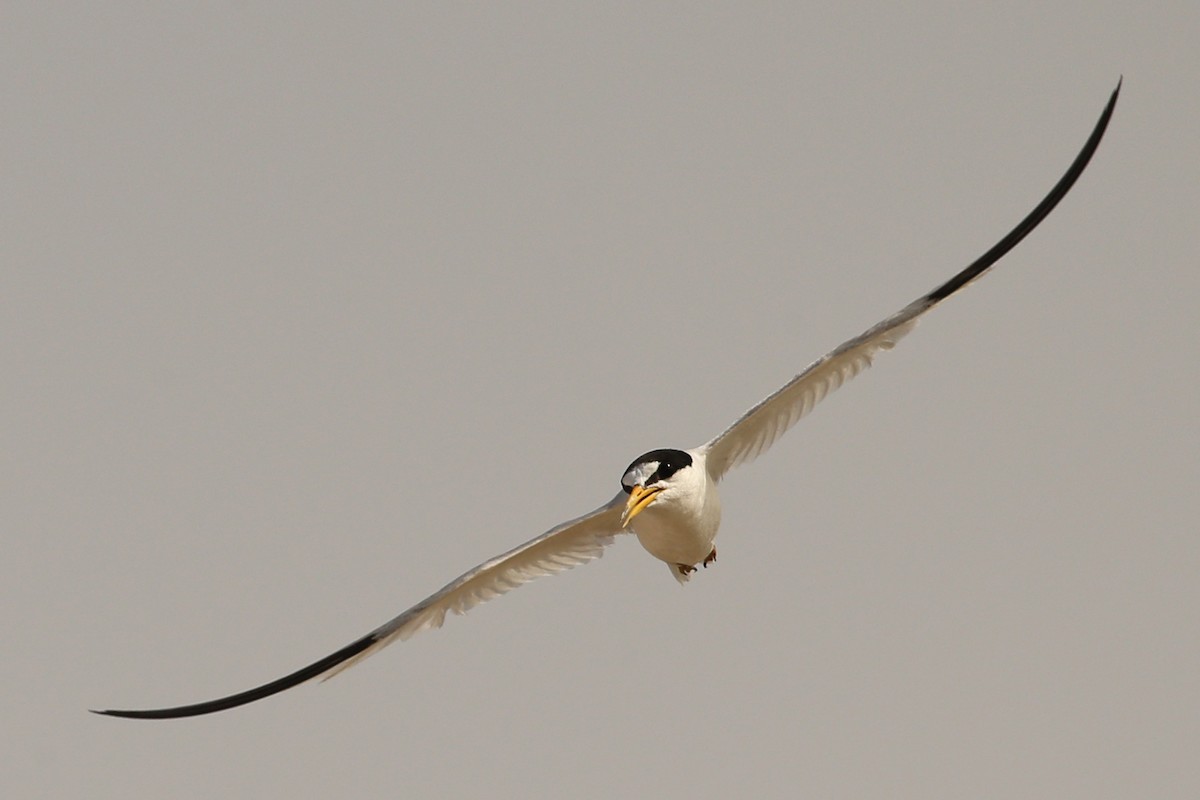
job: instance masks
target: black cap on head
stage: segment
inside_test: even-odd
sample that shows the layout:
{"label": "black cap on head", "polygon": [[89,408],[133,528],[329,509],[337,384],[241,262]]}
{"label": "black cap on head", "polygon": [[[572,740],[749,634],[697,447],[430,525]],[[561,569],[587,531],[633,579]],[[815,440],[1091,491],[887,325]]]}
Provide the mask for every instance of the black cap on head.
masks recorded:
{"label": "black cap on head", "polygon": [[[678,471],[692,465],[693,459],[690,454],[682,450],[665,448],[650,451],[635,459],[623,472],[623,476],[628,474],[635,467],[642,464],[657,463],[657,468],[645,481],[646,485],[651,485],[661,480],[668,479]],[[630,492],[632,487],[622,482],[622,487],[626,493]]]}

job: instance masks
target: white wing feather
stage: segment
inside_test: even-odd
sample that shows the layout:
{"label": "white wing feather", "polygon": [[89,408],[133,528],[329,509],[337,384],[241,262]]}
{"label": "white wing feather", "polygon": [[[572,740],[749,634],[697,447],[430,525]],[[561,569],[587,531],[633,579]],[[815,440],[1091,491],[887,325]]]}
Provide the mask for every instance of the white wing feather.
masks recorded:
{"label": "white wing feather", "polygon": [[714,480],[719,480],[733,467],[750,462],[762,454],[789,429],[828,395],[871,365],[875,354],[881,350],[889,349],[914,328],[918,317],[934,304],[922,298],[855,338],[848,341],[810,365],[781,388],[753,407],[722,433],[703,446],[708,470]]}
{"label": "white wing feather", "polygon": [[421,631],[442,626],[447,612],[462,614],[479,605],[540,577],[558,573],[601,557],[604,547],[612,543],[616,534],[621,532],[620,518],[625,502],[624,494],[618,494],[613,500],[587,514],[564,523],[518,546],[479,565],[460,576],[429,597],[368,634],[374,641],[369,647],[327,672],[322,679],[328,679],[397,640],[404,640]]}

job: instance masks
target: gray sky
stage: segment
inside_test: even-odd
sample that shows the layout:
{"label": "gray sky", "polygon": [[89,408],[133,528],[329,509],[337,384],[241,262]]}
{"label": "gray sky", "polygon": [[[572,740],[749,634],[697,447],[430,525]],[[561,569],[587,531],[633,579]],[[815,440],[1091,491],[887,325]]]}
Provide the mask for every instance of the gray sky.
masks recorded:
{"label": "gray sky", "polygon": [[[9,4],[3,28],[4,275],[0,302],[3,504],[0,795],[7,797],[911,797],[1182,798],[1200,795],[1200,546],[1196,530],[1200,163],[1200,11],[1185,2],[896,7],[623,5],[601,11],[514,2],[483,11],[391,4],[319,12],[281,5]],[[1121,74],[1126,84],[1106,139],[1072,194],[985,280],[931,314],[915,333],[724,486],[720,561],[683,589],[631,539],[588,567],[538,582],[379,655],[333,680],[213,717],[152,724],[91,716],[85,708],[176,705],[251,687],[333,651],[478,562],[611,497],[627,462],[650,447],[698,445],[817,356],[942,281],[997,240],[1040,199],[1077,153]]]}

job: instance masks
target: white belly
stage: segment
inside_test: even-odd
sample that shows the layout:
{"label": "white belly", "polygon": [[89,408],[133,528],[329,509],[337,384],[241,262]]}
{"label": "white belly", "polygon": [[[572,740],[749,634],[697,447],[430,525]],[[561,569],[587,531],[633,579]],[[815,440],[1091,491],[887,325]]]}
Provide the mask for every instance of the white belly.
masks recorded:
{"label": "white belly", "polygon": [[712,552],[720,520],[719,508],[709,509],[709,513],[695,517],[660,511],[652,506],[639,515],[631,526],[645,550],[658,559],[673,565],[678,564],[693,566],[704,560]]}

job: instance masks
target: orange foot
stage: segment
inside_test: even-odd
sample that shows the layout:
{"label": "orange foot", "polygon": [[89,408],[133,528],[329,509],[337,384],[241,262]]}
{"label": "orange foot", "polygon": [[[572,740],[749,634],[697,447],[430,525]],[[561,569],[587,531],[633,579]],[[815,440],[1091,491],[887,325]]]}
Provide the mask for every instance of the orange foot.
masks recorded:
{"label": "orange foot", "polygon": [[682,575],[687,576],[695,572],[697,567],[681,564],[676,564],[676,566]]}
{"label": "orange foot", "polygon": [[717,556],[717,551],[714,545],[712,550],[708,556],[703,560],[703,565],[706,569],[710,563],[715,563]]}

